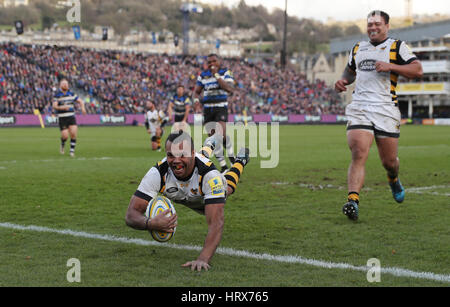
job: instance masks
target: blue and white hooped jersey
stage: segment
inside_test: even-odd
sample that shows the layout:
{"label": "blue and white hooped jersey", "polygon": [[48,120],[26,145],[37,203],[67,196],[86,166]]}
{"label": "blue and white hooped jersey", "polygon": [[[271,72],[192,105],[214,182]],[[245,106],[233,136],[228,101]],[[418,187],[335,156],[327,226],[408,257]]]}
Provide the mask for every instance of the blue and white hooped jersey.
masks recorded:
{"label": "blue and white hooped jersey", "polygon": [[62,92],[64,91],[58,90],[54,96],[54,100],[58,103],[58,106],[68,106],[71,108],[68,110],[56,110],[58,117],[65,117],[74,116],[75,114],[75,108],[74,103],[78,100],[78,96],[73,93],[69,90],[66,93]]}
{"label": "blue and white hooped jersey", "polygon": [[[202,104],[206,107],[223,107],[227,105],[228,92],[223,89],[221,89],[219,83],[210,70],[208,70],[201,73],[197,80],[197,85],[203,89],[203,97]],[[217,71],[221,78],[227,82],[234,84],[234,79],[231,71],[225,68],[224,68]]]}
{"label": "blue and white hooped jersey", "polygon": [[178,96],[176,93],[171,100],[170,102],[172,102],[174,106],[173,108],[174,110],[174,115],[177,116],[184,116],[186,111],[186,106],[190,106],[191,104],[191,102],[188,96],[186,95],[179,97]]}

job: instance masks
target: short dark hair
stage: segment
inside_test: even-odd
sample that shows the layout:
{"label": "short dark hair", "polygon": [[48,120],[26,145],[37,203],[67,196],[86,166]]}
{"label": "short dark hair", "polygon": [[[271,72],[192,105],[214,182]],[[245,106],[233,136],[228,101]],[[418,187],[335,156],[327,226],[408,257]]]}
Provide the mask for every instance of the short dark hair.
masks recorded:
{"label": "short dark hair", "polygon": [[384,20],[386,24],[389,24],[390,18],[390,17],[386,12],[379,10],[374,10],[368,14],[367,18],[369,18],[373,16],[381,16]]}
{"label": "short dark hair", "polygon": [[165,145],[165,147],[167,147],[167,143],[170,142],[173,144],[178,144],[184,142],[182,141],[186,141],[190,142],[192,152],[194,149],[194,142],[192,138],[188,133],[183,131],[184,130],[180,130],[177,132],[172,132],[168,137],[166,140]]}
{"label": "short dark hair", "polygon": [[219,58],[219,57],[216,53],[212,53],[208,55],[207,58],[214,57]]}

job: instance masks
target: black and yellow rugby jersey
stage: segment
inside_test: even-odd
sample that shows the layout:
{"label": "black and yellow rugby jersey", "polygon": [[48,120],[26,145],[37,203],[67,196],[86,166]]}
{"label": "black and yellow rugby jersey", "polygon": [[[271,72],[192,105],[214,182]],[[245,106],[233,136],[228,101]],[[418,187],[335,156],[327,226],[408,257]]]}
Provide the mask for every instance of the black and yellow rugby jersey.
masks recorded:
{"label": "black and yellow rugby jersey", "polygon": [[176,178],[169,166],[166,158],[159,162],[147,172],[134,195],[141,198],[149,201],[154,198],[160,193],[167,197],[173,202],[182,204],[199,213],[203,213],[205,205],[223,203],[225,203],[227,183],[224,177],[216,168],[211,161],[200,154],[196,153],[194,170],[191,176],[184,181]]}
{"label": "black and yellow rugby jersey", "polygon": [[350,53],[348,63],[348,67],[357,73],[355,86],[355,90],[353,94],[353,102],[360,103],[398,103],[396,90],[398,79],[398,74],[391,72],[376,72],[375,63],[379,61],[401,65],[405,65],[417,60],[417,58],[406,43],[399,40],[389,38],[378,44],[373,44],[367,41],[356,44]]}

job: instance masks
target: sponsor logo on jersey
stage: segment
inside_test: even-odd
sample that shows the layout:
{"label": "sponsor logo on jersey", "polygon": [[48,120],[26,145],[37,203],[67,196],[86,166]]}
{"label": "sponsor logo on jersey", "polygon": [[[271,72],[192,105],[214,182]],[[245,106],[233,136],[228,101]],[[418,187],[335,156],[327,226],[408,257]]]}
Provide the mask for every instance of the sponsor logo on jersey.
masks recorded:
{"label": "sponsor logo on jersey", "polygon": [[168,193],[174,193],[178,192],[178,188],[176,187],[172,187],[168,189],[165,191]]}
{"label": "sponsor logo on jersey", "polygon": [[374,71],[376,69],[375,64],[376,64],[376,60],[368,59],[369,60],[365,60],[359,63],[358,68],[361,71]]}
{"label": "sponsor logo on jersey", "polygon": [[216,196],[220,196],[224,195],[224,190],[222,181],[220,177],[218,176],[215,177],[208,181],[208,183],[210,186],[212,191],[212,195]]}

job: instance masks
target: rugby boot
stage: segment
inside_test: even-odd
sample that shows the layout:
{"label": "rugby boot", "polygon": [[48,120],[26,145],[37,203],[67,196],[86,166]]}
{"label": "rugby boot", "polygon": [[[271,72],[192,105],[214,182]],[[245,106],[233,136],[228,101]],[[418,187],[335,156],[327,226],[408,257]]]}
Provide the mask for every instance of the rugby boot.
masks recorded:
{"label": "rugby boot", "polygon": [[241,148],[239,152],[235,158],[235,162],[239,162],[244,166],[249,163],[250,158],[249,153],[249,149],[247,148]]}
{"label": "rugby boot", "polygon": [[358,219],[359,213],[358,203],[352,200],[349,200],[343,207],[342,209],[344,214],[350,219],[355,221]]}
{"label": "rugby boot", "polygon": [[401,203],[404,201],[405,195],[405,190],[401,183],[399,179],[397,178],[398,179],[393,182],[389,182],[390,187],[394,198],[397,203]]}

